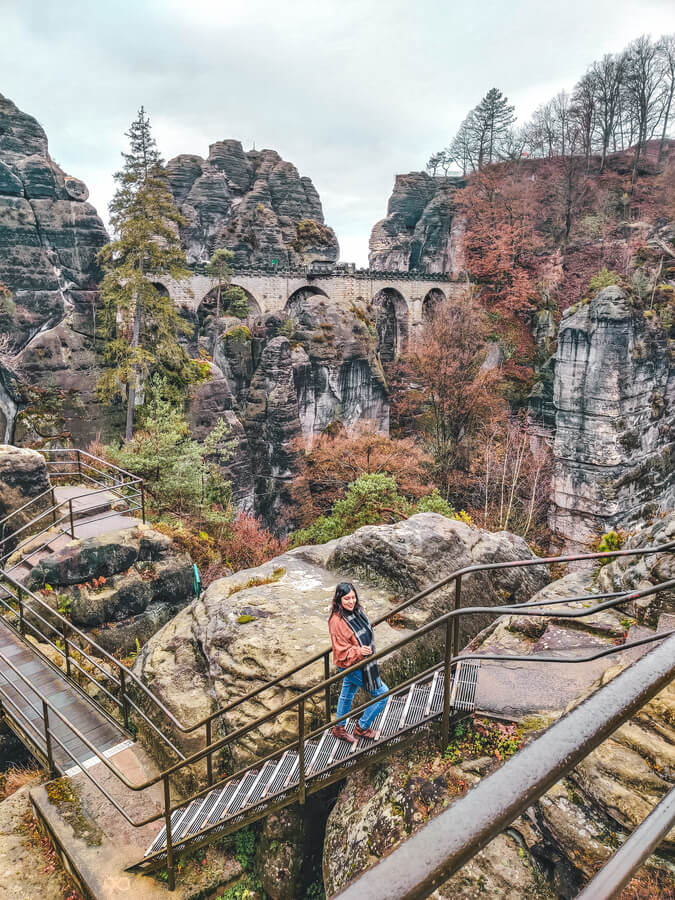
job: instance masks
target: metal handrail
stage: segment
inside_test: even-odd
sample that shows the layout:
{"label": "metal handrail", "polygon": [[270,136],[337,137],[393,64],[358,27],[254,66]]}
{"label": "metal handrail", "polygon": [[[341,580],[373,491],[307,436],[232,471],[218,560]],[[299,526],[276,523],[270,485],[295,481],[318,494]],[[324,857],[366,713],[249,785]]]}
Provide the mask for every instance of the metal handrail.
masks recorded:
{"label": "metal handrail", "polygon": [[[474,565],[457,570],[413,595],[405,601],[372,621],[374,627],[447,585],[455,583],[455,609],[460,607],[462,578],[479,572],[542,565],[559,562],[587,561],[601,559],[610,559],[621,556],[638,556],[675,550],[675,540],[668,543],[645,548],[581,554]],[[321,660],[324,662],[324,679],[329,673],[332,648],[328,647],[231,702],[218,708],[190,725],[184,725],[173,714],[147,687],[141,680],[125,667],[125,676],[139,688],[181,734],[189,734],[204,726],[207,747],[211,742],[213,721],[267,690],[277,686],[286,679]],[[62,449],[48,449],[40,452],[47,453],[77,453],[78,458],[85,456],[142,483],[142,479],[136,479],[133,475],[82,450]],[[454,634],[453,653],[459,653],[459,630]],[[98,653],[99,649],[89,638],[91,646],[95,646]]]}
{"label": "metal handrail", "polygon": [[670,682],[675,672],[675,636],[654,649],[560,719],[493,773],[419,830],[403,844],[353,882],[338,895],[341,900],[390,900],[393,885],[400,900],[422,900],[456,872],[503,830]]}
{"label": "metal handrail", "polygon": [[[104,672],[94,657],[89,654],[71,640],[71,635],[75,634],[95,651],[96,656],[104,659],[119,672],[119,678],[115,679],[110,673],[104,673],[119,688],[121,696],[120,701],[123,711],[126,704],[132,702],[127,694],[128,682],[133,682],[142,692],[161,712],[166,714],[177,728],[180,724],[146,685],[119,660],[102,647],[90,636],[72,623],[33,592],[6,573],[0,573],[0,584],[9,582],[17,593],[11,593],[5,584],[5,589],[19,606],[20,634],[22,625],[30,628],[39,636],[47,640],[50,645],[61,652],[44,632],[38,631],[26,617],[24,594],[46,611],[50,620],[55,619],[61,626],[61,631],[30,607],[27,614],[36,616],[64,641],[66,648],[70,645],[88,662]],[[184,755],[144,712],[134,705],[136,710],[150,728],[183,760]],[[0,603],[7,606],[3,599],[0,595]],[[102,689],[101,683],[95,680],[96,685]],[[39,652],[34,646],[34,651]]]}
{"label": "metal handrail", "polygon": [[675,824],[675,788],[671,788],[670,792],[652,810],[649,814],[578,896],[576,900],[609,900],[617,895],[628,882],[633,874],[648,857]]}
{"label": "metal handrail", "polygon": [[[675,541],[647,548],[613,551],[602,553],[578,554],[558,557],[538,558],[497,563],[474,565],[455,571],[413,595],[413,596],[371,622],[373,628],[452,582],[456,583],[455,608],[458,608],[461,601],[461,583],[463,576],[506,568],[528,567],[563,562],[604,559],[633,555],[645,555],[660,552],[670,552],[675,550]],[[213,720],[244,702],[257,696],[265,690],[278,684],[287,678],[323,659],[330,658],[333,648],[327,647],[290,669],[234,701],[214,711],[190,726],[183,729],[185,733],[189,733]]]}

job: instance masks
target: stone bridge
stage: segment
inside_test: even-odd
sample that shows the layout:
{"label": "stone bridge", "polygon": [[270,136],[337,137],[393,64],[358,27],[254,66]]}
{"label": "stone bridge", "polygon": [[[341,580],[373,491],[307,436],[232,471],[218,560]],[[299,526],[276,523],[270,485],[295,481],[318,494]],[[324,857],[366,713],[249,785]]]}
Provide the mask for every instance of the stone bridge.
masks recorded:
{"label": "stone bridge", "polygon": [[[251,316],[274,313],[291,315],[307,296],[321,294],[338,305],[361,303],[372,305],[382,345],[388,345],[389,355],[397,355],[438,304],[449,298],[461,295],[466,289],[466,283],[451,280],[448,275],[404,272],[386,272],[357,268],[349,264],[339,265],[314,263],[303,269],[277,271],[265,269],[238,269],[233,272],[231,284],[242,288],[248,297]],[[191,278],[181,282],[163,281],[163,285],[175,301],[201,320],[205,307],[214,305],[216,291],[214,279],[201,268],[195,265]]]}

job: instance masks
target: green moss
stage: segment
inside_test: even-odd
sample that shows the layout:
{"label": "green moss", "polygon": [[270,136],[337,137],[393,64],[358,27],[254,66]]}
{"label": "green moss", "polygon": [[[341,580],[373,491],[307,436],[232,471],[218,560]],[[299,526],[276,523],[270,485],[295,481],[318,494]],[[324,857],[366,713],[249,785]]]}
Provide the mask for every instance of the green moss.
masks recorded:
{"label": "green moss", "polygon": [[57,807],[61,816],[72,828],[76,836],[84,840],[87,846],[100,846],[102,842],[102,833],[98,827],[83,815],[79,794],[69,778],[64,777],[53,780],[45,787],[50,802]]}
{"label": "green moss", "polygon": [[286,571],[284,567],[276,567],[270,576],[254,576],[245,583],[231,587],[229,591],[228,596],[250,588],[260,586],[277,582],[285,575]]}

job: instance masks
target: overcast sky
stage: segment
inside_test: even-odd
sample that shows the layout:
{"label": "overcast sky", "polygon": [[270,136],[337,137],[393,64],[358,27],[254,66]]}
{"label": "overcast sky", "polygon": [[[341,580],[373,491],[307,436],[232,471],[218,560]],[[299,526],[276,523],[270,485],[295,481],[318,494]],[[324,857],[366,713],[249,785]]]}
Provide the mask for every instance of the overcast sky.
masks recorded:
{"label": "overcast sky", "polygon": [[467,111],[494,85],[514,102],[520,119],[564,87],[570,89],[592,60],[619,49],[642,32],[658,35],[675,31],[674,0],[529,0],[466,2],[435,0],[139,0],[0,0],[0,91],[40,121],[48,133],[51,154],[68,173],[87,181],[94,205],[105,219],[113,187],[111,173],[118,167],[126,129],[142,103],[148,111],[161,152],[167,159],[184,152],[207,156],[209,143],[226,138],[240,139],[245,148],[273,148],[312,179],[322,198],[326,222],[337,231],[343,259],[366,265],[368,237],[373,224],[384,216],[396,173],[423,169],[430,154],[446,145]]}

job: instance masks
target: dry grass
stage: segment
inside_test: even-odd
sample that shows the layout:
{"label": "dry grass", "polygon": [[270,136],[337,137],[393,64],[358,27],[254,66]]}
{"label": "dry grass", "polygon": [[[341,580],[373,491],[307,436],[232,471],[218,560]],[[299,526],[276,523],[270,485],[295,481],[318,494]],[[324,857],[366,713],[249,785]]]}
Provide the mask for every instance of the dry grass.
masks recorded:
{"label": "dry grass", "polygon": [[665,870],[642,867],[636,874],[620,894],[620,900],[675,900],[675,887],[671,874]]}
{"label": "dry grass", "polygon": [[42,777],[44,773],[37,763],[25,766],[18,765],[11,766],[5,771],[0,774],[0,801],[4,800],[26,785]]}

